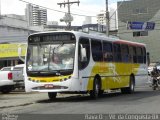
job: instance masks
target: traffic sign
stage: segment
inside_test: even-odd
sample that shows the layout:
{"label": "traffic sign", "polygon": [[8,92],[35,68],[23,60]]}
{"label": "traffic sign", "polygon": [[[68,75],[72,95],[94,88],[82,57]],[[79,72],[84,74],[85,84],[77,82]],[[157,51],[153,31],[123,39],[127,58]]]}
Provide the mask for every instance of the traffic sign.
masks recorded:
{"label": "traffic sign", "polygon": [[155,23],[153,22],[128,22],[127,25],[127,29],[131,29],[132,31],[132,29],[137,30],[154,30],[155,26]]}

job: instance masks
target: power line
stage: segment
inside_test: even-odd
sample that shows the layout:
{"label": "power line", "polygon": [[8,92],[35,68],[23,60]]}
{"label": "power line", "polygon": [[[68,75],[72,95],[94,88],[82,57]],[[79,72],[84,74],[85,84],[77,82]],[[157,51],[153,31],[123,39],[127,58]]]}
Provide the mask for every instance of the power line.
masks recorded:
{"label": "power line", "polygon": [[[61,13],[66,13],[66,12],[54,9],[42,6],[32,3],[22,0],[19,0],[19,1],[29,4],[36,6],[38,6],[42,8],[54,11]],[[93,16],[85,15],[81,14],[71,13],[71,15],[79,16],[90,17],[95,17],[97,16]]]}
{"label": "power line", "polygon": [[112,16],[113,18],[113,16],[123,3],[125,0],[123,0],[119,5],[112,15],[109,17],[109,21]]}
{"label": "power line", "polygon": [[65,5],[69,6],[68,7],[68,11],[67,16],[64,17],[68,17],[68,18],[67,22],[65,19],[64,21],[68,23],[67,28],[69,31],[71,27],[71,22],[73,19],[71,15],[70,5],[73,4],[77,3],[79,7],[79,5],[80,1],[70,2],[69,1],[69,0],[67,1],[69,2],[58,3],[56,4],[60,5],[60,8],[63,4],[65,8]]}
{"label": "power line", "polygon": [[[42,8],[46,9],[57,12],[61,13],[65,13],[66,15],[66,12],[54,9],[46,7],[32,3],[22,0],[19,0],[19,1],[29,4],[36,6],[38,6]],[[98,16],[94,16],[86,15],[82,14],[70,13],[72,15],[84,17],[92,17],[96,18]],[[114,13],[112,16],[110,16],[110,20],[113,19],[111,20],[116,20],[112,18],[111,17],[113,17]],[[117,18],[117,20],[118,20],[118,19]]]}

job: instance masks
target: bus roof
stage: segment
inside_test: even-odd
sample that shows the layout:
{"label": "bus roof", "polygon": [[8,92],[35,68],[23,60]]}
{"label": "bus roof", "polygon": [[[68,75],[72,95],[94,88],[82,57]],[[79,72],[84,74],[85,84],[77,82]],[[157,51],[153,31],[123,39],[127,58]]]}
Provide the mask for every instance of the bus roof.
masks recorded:
{"label": "bus roof", "polygon": [[48,34],[53,33],[72,33],[80,37],[80,36],[87,37],[95,39],[99,39],[112,42],[115,43],[124,44],[136,46],[146,46],[146,45],[142,43],[134,42],[126,40],[122,40],[117,38],[108,37],[103,35],[103,36],[96,34],[88,34],[83,32],[73,31],[48,31],[44,32],[39,32],[31,34],[30,36],[35,35],[41,34],[45,34],[50,33]]}

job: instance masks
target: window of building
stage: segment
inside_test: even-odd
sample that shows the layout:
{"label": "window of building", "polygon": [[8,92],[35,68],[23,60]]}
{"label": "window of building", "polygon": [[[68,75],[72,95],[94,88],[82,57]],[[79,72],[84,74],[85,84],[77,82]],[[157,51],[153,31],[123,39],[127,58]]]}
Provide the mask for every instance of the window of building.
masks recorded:
{"label": "window of building", "polygon": [[133,32],[133,37],[146,36],[148,36],[148,31],[135,31],[137,32]]}
{"label": "window of building", "polygon": [[134,8],[133,10],[133,14],[144,14],[148,13],[148,8]]}

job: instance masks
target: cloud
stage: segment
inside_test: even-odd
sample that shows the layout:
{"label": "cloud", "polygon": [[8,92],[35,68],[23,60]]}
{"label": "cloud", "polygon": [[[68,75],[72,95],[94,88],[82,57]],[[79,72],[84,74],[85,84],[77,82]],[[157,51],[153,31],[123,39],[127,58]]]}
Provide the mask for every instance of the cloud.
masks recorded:
{"label": "cloud", "polygon": [[101,5],[104,5],[105,4],[105,0],[80,0],[81,3],[85,5],[99,5],[97,6]]}
{"label": "cloud", "polygon": [[117,3],[111,3],[109,6],[110,9],[117,9]]}
{"label": "cloud", "polygon": [[[80,0],[80,2],[79,6],[76,4],[71,5],[71,13],[79,14],[83,15],[92,16],[96,16],[101,10],[105,10],[105,0]],[[24,15],[25,13],[26,3],[22,2],[18,0],[1,0],[1,13],[4,14],[15,14]],[[57,3],[66,1],[68,0],[24,0],[41,6],[44,6],[48,8],[54,9],[66,12],[68,11],[67,8],[68,7],[60,7]],[[48,20],[51,21],[59,21],[62,17],[63,19],[64,13],[60,13],[52,10],[47,10],[48,14]],[[74,18],[73,25],[81,25],[83,22],[85,18],[86,17],[82,17],[74,15],[73,16]],[[112,6],[112,8],[114,8],[116,7],[115,3],[112,4],[108,6]],[[96,17],[91,17],[94,19],[96,19]],[[76,0],[69,0],[72,1],[78,1]],[[59,23],[62,24],[66,24],[64,23]]]}
{"label": "cloud", "polygon": [[24,9],[26,5],[27,4],[21,3],[23,2],[19,2],[16,0],[1,0],[1,13],[4,14],[15,14],[24,15],[24,11],[25,13]]}

